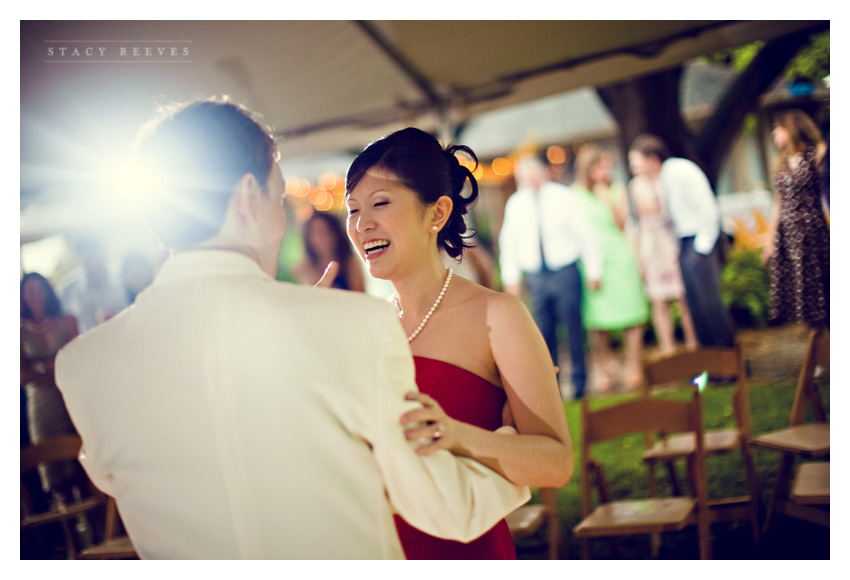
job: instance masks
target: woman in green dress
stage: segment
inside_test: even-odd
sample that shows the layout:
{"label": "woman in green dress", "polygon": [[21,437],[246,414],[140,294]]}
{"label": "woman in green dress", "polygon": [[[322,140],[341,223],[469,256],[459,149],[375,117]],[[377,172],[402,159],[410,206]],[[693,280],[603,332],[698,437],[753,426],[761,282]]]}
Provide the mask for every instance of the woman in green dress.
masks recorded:
{"label": "woman in green dress", "polygon": [[603,273],[599,290],[594,291],[586,285],[583,303],[583,322],[589,333],[596,375],[595,390],[600,393],[609,392],[613,388],[617,372],[617,365],[612,356],[610,331],[623,330],[625,363],[623,384],[628,391],[638,388],[641,380],[640,360],[644,326],[649,316],[649,306],[645,295],[635,254],[623,231],[628,217],[628,201],[625,187],[612,181],[613,157],[608,151],[593,145],[585,145],[578,152],[575,164],[576,176],[573,188],[585,205],[585,213],[594,225],[604,253]]}

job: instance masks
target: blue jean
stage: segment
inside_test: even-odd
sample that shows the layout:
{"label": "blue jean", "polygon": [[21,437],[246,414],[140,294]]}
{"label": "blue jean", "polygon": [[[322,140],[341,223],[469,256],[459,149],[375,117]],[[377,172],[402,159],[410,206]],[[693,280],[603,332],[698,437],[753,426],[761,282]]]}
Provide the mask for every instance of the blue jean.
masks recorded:
{"label": "blue jean", "polygon": [[572,369],[571,379],[575,387],[575,397],[580,399],[584,394],[587,376],[585,357],[585,333],[581,315],[583,286],[582,277],[575,262],[560,269],[553,271],[546,270],[538,274],[527,274],[526,282],[531,298],[535,319],[548,348],[554,365],[558,366],[558,353],[557,324],[562,323],[567,327]]}
{"label": "blue jean", "polygon": [[701,254],[694,249],[694,236],[681,238],[680,266],[686,293],[686,298],[692,317],[697,338],[702,346],[730,347],[734,345],[736,332],[730,316],[721,299],[719,268],[716,244],[713,251],[707,255]]}

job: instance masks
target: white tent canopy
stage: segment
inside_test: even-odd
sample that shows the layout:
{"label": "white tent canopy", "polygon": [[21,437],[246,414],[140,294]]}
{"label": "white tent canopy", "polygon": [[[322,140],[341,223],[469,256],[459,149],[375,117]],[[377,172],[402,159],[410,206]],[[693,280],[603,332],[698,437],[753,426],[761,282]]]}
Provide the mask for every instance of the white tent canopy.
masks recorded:
{"label": "white tent canopy", "polygon": [[107,177],[127,154],[138,127],[149,118],[156,104],[224,94],[262,113],[266,122],[283,138],[282,152],[285,162],[332,163],[335,154],[360,150],[367,142],[410,123],[443,135],[483,113],[584,87],[602,85],[670,66],[706,53],[754,41],[774,38],[817,24],[808,21],[409,21],[181,21],[21,22],[21,205],[65,202],[105,185],[113,188],[122,176]]}

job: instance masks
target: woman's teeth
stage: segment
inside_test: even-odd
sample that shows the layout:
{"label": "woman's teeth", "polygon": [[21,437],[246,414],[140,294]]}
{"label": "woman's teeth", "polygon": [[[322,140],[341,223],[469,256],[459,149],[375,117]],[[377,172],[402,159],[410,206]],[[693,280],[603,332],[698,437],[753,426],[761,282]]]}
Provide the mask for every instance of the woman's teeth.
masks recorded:
{"label": "woman's teeth", "polygon": [[381,251],[385,249],[390,245],[389,241],[385,240],[375,240],[364,243],[364,250],[367,256]]}

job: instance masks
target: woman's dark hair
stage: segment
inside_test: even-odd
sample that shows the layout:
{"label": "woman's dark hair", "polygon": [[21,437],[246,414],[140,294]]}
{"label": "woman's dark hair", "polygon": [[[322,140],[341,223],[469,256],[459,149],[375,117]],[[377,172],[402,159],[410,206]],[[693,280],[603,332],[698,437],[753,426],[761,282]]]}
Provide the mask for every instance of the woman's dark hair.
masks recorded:
{"label": "woman's dark hair", "polygon": [[141,200],[141,208],[149,226],[167,248],[185,248],[213,236],[220,231],[234,186],[244,174],[252,173],[263,190],[273,164],[278,158],[277,146],[269,131],[260,125],[251,111],[233,103],[213,99],[182,105],[174,105],[160,111],[157,117],[142,128],[136,144],[136,159],[144,176],[150,178],[146,193]]}
{"label": "woman's dark hair", "polygon": [[[456,153],[463,152],[470,156],[477,167],[478,159],[468,146],[455,145],[444,148],[436,138],[421,130],[411,127],[396,132],[369,144],[357,157],[348,170],[346,181],[347,195],[353,190],[369,169],[375,168],[384,170],[396,177],[403,186],[417,193],[420,200],[426,206],[433,205],[442,196],[449,196],[453,202],[452,214],[438,235],[437,243],[452,259],[461,256],[464,248],[474,246],[466,240],[473,235],[468,233],[464,217],[468,212],[468,208],[478,197],[478,184],[471,171],[459,162]],[[470,193],[466,196],[461,195],[468,180],[470,184]]]}
{"label": "woman's dark hair", "polygon": [[339,219],[328,213],[316,211],[304,224],[303,229],[303,237],[305,252],[311,264],[315,267],[323,270],[327,264],[321,263],[322,257],[318,255],[317,251],[313,246],[310,240],[309,232],[315,223],[321,221],[326,223],[334,239],[334,260],[338,262],[342,273],[347,274],[349,259],[353,254],[353,251],[343,226]]}
{"label": "woman's dark hair", "polygon": [[662,162],[666,161],[670,157],[669,148],[661,138],[651,134],[643,134],[634,139],[630,147],[630,151],[637,151],[646,157],[655,156]]}
{"label": "woman's dark hair", "polygon": [[21,313],[20,315],[22,319],[32,320],[33,314],[31,310],[24,299],[24,287],[28,280],[33,279],[38,281],[44,288],[46,295],[45,314],[49,317],[59,317],[63,315],[60,302],[54,290],[49,282],[45,277],[38,273],[33,272],[23,276],[20,286],[21,294]]}

